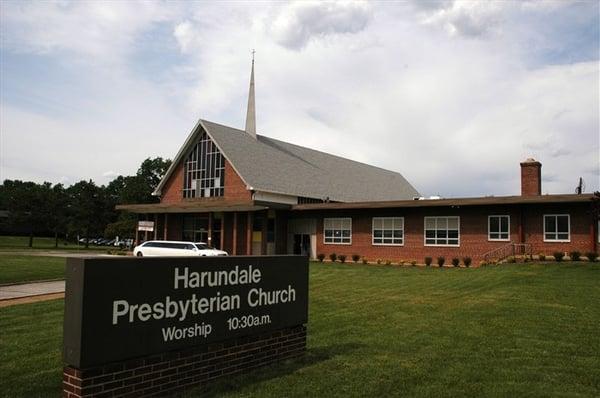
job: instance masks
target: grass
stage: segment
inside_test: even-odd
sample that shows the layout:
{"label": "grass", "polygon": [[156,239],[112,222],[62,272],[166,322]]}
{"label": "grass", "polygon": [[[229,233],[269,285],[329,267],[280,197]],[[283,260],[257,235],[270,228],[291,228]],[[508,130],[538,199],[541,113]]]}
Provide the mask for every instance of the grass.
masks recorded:
{"label": "grass", "polygon": [[44,280],[61,279],[65,278],[65,258],[57,257],[49,257],[22,255],[6,255],[0,254],[0,285],[4,284]]}
{"label": "grass", "polygon": [[67,242],[59,238],[59,243],[57,248],[55,248],[55,241],[54,237],[34,237],[33,242],[33,248],[28,247],[29,241],[29,236],[0,236],[0,251],[15,250],[55,249],[60,250],[107,250],[107,246],[97,246],[90,244],[88,249],[85,249],[85,244],[78,244],[71,242]]}
{"label": "grass", "polygon": [[[313,263],[310,270],[310,318],[308,328],[308,351],[304,358],[242,376],[227,378],[203,390],[190,391],[186,396],[261,397],[304,396],[417,396],[421,397],[486,396],[567,396],[590,397],[600,396],[600,341],[598,337],[600,318],[600,265],[587,263],[506,265],[471,269],[407,268],[355,265],[336,265]],[[3,348],[0,352],[0,394],[7,396],[59,396],[61,372],[60,356],[62,305],[61,300],[0,309],[0,327]]]}
{"label": "grass", "polygon": [[55,300],[39,303],[0,308],[0,346],[0,397],[59,397],[61,393],[62,371],[62,340],[63,300]]}

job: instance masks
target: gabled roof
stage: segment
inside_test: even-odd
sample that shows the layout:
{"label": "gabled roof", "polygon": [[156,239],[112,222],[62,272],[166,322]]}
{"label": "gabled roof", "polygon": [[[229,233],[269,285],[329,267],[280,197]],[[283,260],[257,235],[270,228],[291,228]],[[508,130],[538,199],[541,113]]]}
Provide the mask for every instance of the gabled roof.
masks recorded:
{"label": "gabled roof", "polygon": [[204,120],[200,120],[190,134],[154,193],[160,195],[161,190],[175,169],[196,142],[197,137],[205,131],[249,188],[258,191],[321,199],[328,198],[332,201],[348,202],[394,200],[407,200],[420,195],[416,190],[401,174],[344,158],[260,135],[254,138],[244,131]]}

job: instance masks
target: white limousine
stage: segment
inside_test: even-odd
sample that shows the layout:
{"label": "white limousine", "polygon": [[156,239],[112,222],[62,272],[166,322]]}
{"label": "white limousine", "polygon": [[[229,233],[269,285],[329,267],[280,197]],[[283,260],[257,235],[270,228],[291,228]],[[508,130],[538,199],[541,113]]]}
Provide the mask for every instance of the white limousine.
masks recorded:
{"label": "white limousine", "polygon": [[228,256],[227,252],[213,248],[206,244],[201,242],[167,241],[147,241],[135,247],[133,254],[139,257],[146,256],[150,257],[151,256]]}

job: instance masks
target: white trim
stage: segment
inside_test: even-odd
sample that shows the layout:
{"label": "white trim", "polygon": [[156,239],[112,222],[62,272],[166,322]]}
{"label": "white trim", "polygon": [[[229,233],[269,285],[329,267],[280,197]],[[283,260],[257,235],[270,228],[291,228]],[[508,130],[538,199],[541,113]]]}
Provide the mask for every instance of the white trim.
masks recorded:
{"label": "white trim", "polygon": [[[388,217],[372,217],[372,228],[371,232],[372,242],[372,246],[404,246],[405,237],[404,228],[405,224],[404,223],[404,217],[398,217],[390,216]],[[402,243],[375,243],[374,241],[375,239],[374,235],[375,225],[375,220],[384,220],[387,219],[398,219],[402,220]]]}
{"label": "white trim", "polygon": [[[352,233],[353,235],[352,226],[352,218],[350,217],[325,217],[327,218],[323,218],[323,231],[322,229],[323,237],[323,244],[326,245],[352,245]],[[326,242],[325,239],[326,239],[325,232],[325,221],[328,220],[341,220],[339,221],[349,220],[350,222],[350,242]]]}
{"label": "white trim", "polygon": [[[424,246],[433,247],[460,247],[461,242],[460,221],[460,216],[425,216],[424,219],[423,242]],[[437,219],[440,218],[456,218],[458,221],[458,244],[430,244],[426,243],[427,238],[426,237],[426,233],[427,229],[426,227],[427,219]],[[450,238],[446,237],[447,241]],[[436,230],[437,232],[437,227]]]}
{"label": "white trim", "polygon": [[[570,238],[571,233],[570,226],[570,214],[543,214],[543,241],[550,243],[568,243],[571,241]],[[558,217],[560,216],[566,216],[568,221],[567,225],[568,229],[567,231],[568,239],[546,239],[546,223],[545,221],[546,217]],[[555,233],[557,236],[559,232],[558,229],[558,220],[556,219],[556,229]]]}
{"label": "white trim", "polygon": [[[507,241],[505,242],[511,241],[510,236],[511,236],[510,221],[510,215],[488,215],[488,241]],[[490,221],[491,217],[507,217],[508,219],[508,236],[505,240],[500,238],[494,239],[490,238]],[[501,224],[499,224],[500,228],[499,234],[502,234],[501,228]]]}

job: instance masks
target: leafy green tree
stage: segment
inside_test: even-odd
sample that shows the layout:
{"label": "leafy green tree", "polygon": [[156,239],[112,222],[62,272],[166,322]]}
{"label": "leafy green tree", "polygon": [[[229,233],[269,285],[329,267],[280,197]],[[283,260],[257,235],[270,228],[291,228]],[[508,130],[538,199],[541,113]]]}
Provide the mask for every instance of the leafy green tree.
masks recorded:
{"label": "leafy green tree", "polygon": [[29,235],[29,247],[33,247],[33,242],[34,234],[43,231],[45,224],[43,207],[47,204],[44,199],[44,191],[52,184],[46,183],[40,185],[33,182],[25,182],[18,180],[5,180],[3,184],[3,201],[8,211],[8,224],[13,230],[23,228],[27,230]]}
{"label": "leafy green tree", "polygon": [[62,184],[56,184],[45,193],[46,205],[44,207],[46,210],[45,218],[46,224],[46,230],[54,232],[55,242],[55,248],[58,247],[58,239],[59,233],[63,233],[66,232],[67,224],[67,219],[69,207],[69,202],[67,192]]}
{"label": "leafy green tree", "polygon": [[67,188],[70,204],[69,221],[70,229],[74,232],[82,234],[85,238],[85,247],[89,247],[89,242],[90,234],[96,234],[104,230],[104,224],[103,219],[106,215],[106,205],[103,187],[98,187],[92,180],[86,181],[83,180]]}

